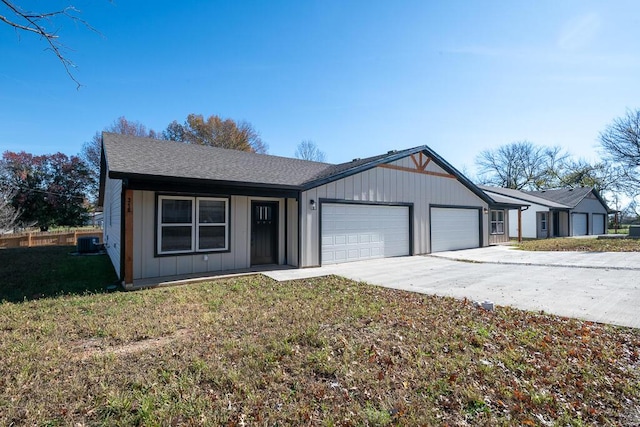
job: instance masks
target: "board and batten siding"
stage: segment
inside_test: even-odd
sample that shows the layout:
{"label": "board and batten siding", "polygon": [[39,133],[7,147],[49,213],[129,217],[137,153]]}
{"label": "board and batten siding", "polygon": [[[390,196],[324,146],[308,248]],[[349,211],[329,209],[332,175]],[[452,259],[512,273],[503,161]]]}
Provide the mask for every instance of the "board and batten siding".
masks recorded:
{"label": "board and batten siding", "polygon": [[121,275],[121,224],[122,208],[121,210],[122,200],[122,180],[107,178],[105,183],[104,198],[104,203],[105,207],[104,211],[103,240],[105,248],[119,278]]}
{"label": "board and batten siding", "polygon": [[[240,196],[229,196],[229,252],[216,252],[162,256],[155,256],[156,234],[156,193],[152,191],[145,191],[135,190],[134,195],[134,253],[133,276],[134,280],[161,277],[191,275],[196,275],[204,273],[250,268],[251,200],[266,200],[279,202],[279,223],[278,227],[279,239],[279,263],[284,263],[284,243],[284,212],[285,206],[284,199],[280,199]],[[293,209],[289,201],[290,213]],[[290,214],[288,220],[292,222]],[[297,216],[297,204],[295,210]]]}
{"label": "board and batten siding", "polygon": [[[302,251],[301,268],[320,265],[319,245],[320,233],[319,225],[320,209],[312,210],[310,206],[310,200],[333,199],[352,201],[396,203],[413,203],[413,253],[417,255],[430,252],[429,239],[429,206],[434,205],[488,208],[486,203],[454,177],[420,173],[410,156],[388,164],[392,167],[379,166],[302,192],[300,203],[302,207],[301,218],[301,237]],[[424,171],[445,175],[450,175],[433,162],[429,162]],[[488,245],[488,233],[485,214],[483,224],[483,246]]]}
{"label": "board and batten siding", "polygon": [[[510,216],[509,214],[510,210],[504,209],[496,209],[504,212],[503,216],[504,220],[503,233],[501,234],[489,234],[489,244],[492,245],[496,244],[501,243],[509,242],[510,238],[513,237],[517,238],[517,210],[515,210],[516,216],[516,233],[511,235],[510,230]],[[491,230],[491,218],[489,215],[488,221],[489,233]]]}

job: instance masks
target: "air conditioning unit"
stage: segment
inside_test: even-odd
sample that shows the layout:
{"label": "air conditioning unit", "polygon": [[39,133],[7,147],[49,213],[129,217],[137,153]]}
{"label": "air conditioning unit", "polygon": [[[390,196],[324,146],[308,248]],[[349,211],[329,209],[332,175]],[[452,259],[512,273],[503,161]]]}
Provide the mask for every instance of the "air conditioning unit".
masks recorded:
{"label": "air conditioning unit", "polygon": [[100,250],[99,237],[79,237],[77,240],[77,251],[79,254],[88,253],[94,253]]}

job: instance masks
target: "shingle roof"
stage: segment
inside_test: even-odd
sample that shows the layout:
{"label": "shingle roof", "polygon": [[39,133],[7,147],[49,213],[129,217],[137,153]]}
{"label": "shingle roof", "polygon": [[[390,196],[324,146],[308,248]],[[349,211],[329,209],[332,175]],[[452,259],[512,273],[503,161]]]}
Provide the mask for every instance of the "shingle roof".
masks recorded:
{"label": "shingle roof", "polygon": [[133,178],[182,180],[199,180],[241,184],[249,186],[304,190],[369,169],[383,163],[391,162],[414,153],[423,152],[430,156],[436,164],[455,176],[459,181],[482,199],[489,203],[493,200],[426,145],[375,156],[338,164],[331,164],[213,147],[188,144],[177,142],[135,137],[103,132],[103,153],[110,178]]}
{"label": "shingle roof", "polygon": [[590,187],[580,187],[578,188],[556,189],[536,191],[530,191],[529,193],[545,199],[566,205],[573,208],[579,204],[593,189]]}
{"label": "shingle roof", "polygon": [[537,196],[528,192],[512,189],[480,185],[477,186],[484,191],[490,193],[489,195],[496,194],[544,206],[561,209],[568,209],[570,206],[559,203],[543,198]]}
{"label": "shingle roof", "polygon": [[140,138],[110,133],[103,133],[103,142],[106,159],[111,176],[142,175],[160,177],[168,177],[223,181],[234,181],[281,186],[298,186],[319,175],[333,165],[323,163],[226,149],[145,138]]}

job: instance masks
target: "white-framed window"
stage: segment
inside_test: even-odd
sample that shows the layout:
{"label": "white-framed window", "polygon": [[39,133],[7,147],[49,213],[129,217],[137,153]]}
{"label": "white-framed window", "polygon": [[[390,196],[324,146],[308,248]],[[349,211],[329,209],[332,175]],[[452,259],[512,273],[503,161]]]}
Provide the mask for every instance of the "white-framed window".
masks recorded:
{"label": "white-framed window", "polygon": [[542,213],[541,216],[541,221],[540,223],[541,231],[547,231],[547,215],[546,213]]}
{"label": "white-framed window", "polygon": [[504,210],[491,210],[491,217],[490,226],[491,234],[504,234]]}
{"label": "white-framed window", "polygon": [[199,252],[228,251],[229,229],[229,200],[225,198],[170,196],[169,196],[158,196],[157,229],[157,254],[173,254]]}

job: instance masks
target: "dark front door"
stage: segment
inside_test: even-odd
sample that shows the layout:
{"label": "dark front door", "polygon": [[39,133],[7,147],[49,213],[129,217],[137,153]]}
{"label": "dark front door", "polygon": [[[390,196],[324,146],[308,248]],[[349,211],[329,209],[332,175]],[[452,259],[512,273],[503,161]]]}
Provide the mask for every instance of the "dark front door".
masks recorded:
{"label": "dark front door", "polygon": [[559,212],[555,211],[554,211],[552,216],[553,218],[553,237],[559,237],[560,235],[560,229]]}
{"label": "dark front door", "polygon": [[277,264],[277,246],[278,202],[273,202],[253,201],[251,205],[252,212],[251,221],[251,265],[268,264]]}

